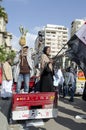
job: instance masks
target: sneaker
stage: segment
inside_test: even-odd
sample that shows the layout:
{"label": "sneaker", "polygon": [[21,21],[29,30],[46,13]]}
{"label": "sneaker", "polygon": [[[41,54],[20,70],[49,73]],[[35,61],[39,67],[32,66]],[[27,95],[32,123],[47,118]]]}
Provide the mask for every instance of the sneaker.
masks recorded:
{"label": "sneaker", "polygon": [[69,102],[74,102],[74,99],[69,99]]}
{"label": "sneaker", "polygon": [[36,91],[36,93],[39,93],[39,91]]}
{"label": "sneaker", "polygon": [[24,94],[28,94],[28,92],[24,92]]}
{"label": "sneaker", "polygon": [[34,93],[34,91],[29,92],[32,93]]}
{"label": "sneaker", "polygon": [[2,97],[2,100],[9,100],[11,98],[9,97]]}

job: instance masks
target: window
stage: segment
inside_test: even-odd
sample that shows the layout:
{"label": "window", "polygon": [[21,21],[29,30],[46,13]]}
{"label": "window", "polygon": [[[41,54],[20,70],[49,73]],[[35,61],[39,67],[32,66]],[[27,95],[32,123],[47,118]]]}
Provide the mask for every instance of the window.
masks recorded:
{"label": "window", "polygon": [[48,33],[49,34],[51,33],[47,31],[46,30],[46,35]]}
{"label": "window", "polygon": [[63,32],[63,34],[67,34],[67,32]]}
{"label": "window", "polygon": [[46,38],[46,40],[51,40],[51,38]]}
{"label": "window", "polygon": [[58,27],[59,30],[62,30],[62,27]]}
{"label": "window", "polygon": [[50,43],[45,43],[48,45],[52,44],[49,42]]}
{"label": "window", "polygon": [[65,28],[63,28],[63,30],[68,30]]}
{"label": "window", "polygon": [[51,32],[52,34],[56,34],[56,32]]}

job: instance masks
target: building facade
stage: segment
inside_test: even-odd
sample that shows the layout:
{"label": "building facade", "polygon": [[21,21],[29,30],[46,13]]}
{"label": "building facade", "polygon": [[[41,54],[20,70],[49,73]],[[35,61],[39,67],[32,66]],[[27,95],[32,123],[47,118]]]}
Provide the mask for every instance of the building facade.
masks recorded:
{"label": "building facade", "polygon": [[6,25],[8,22],[8,16],[6,12],[5,13],[5,9],[0,6],[0,45],[2,45],[6,47],[8,49],[12,48],[11,47],[11,41],[12,37],[11,33],[7,32]]}
{"label": "building facade", "polygon": [[[45,46],[50,46],[51,50],[51,58],[52,58],[56,55],[57,55],[62,48],[67,43],[68,39],[68,28],[65,27],[60,25],[55,25],[47,24],[43,29],[38,32],[38,35],[35,42],[35,49],[37,54],[36,55],[36,62],[37,62],[39,61],[40,63],[40,59],[43,49]],[[60,53],[61,55],[65,50],[66,48],[64,48]]]}
{"label": "building facade", "polygon": [[79,29],[86,21],[85,19],[74,19],[76,20],[72,21],[71,26],[71,30],[70,35],[71,37],[75,34],[73,33],[77,33],[75,32],[79,30]]}

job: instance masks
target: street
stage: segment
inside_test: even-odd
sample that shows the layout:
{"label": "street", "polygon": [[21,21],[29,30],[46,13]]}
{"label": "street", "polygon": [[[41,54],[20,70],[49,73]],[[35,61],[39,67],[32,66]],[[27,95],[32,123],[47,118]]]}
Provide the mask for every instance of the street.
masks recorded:
{"label": "street", "polygon": [[51,119],[47,121],[41,120],[37,121],[39,122],[37,123],[32,124],[34,126],[28,126],[31,124],[30,121],[27,123],[26,121],[26,124],[27,128],[25,128],[25,124],[22,125],[18,123],[19,124],[10,125],[10,129],[13,130],[60,130],[58,129],[63,130],[86,130],[86,119],[78,119],[74,118],[77,116],[75,115],[81,115],[86,114],[86,103],[84,100],[83,101],[81,96],[75,96],[75,101],[71,103],[68,100],[69,97],[64,98],[66,99],[60,97],[58,104],[58,117],[55,119]]}

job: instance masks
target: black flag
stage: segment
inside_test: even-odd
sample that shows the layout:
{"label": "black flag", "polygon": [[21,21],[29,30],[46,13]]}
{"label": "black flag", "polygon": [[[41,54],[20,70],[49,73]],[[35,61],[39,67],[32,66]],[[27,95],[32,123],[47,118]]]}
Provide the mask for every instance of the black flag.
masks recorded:
{"label": "black flag", "polygon": [[83,71],[86,77],[86,23],[80,28],[81,29],[77,31],[74,35],[68,42],[67,45],[68,43],[68,49],[66,53],[68,57],[72,60],[76,62],[76,64],[78,64],[81,68]]}
{"label": "black flag", "polygon": [[[80,30],[75,33],[73,37],[69,40],[67,44],[68,44],[68,51],[67,49],[66,54],[72,61],[76,62],[76,63],[83,71],[86,79],[86,22],[80,29]],[[86,87],[85,85],[84,89],[84,93],[83,94],[84,100],[86,100],[86,89],[85,91]],[[86,83],[85,84],[86,86]]]}

